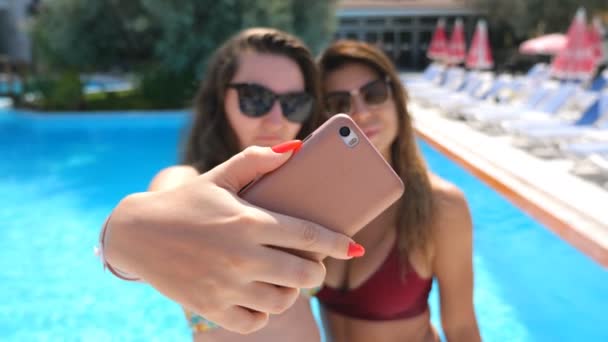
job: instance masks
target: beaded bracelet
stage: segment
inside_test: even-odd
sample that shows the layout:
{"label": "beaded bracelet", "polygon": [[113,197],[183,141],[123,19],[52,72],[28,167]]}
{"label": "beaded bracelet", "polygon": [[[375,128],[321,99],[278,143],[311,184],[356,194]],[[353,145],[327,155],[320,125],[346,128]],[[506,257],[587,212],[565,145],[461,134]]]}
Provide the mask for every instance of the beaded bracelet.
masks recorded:
{"label": "beaded bracelet", "polygon": [[302,288],[300,291],[305,297],[310,298],[314,297],[321,289],[321,287],[317,287],[313,288]]}
{"label": "beaded bracelet", "polygon": [[[200,333],[218,328],[219,326],[212,322],[197,314],[184,309],[188,324],[193,333]],[[314,287],[316,288],[301,289],[301,294],[308,298],[314,297],[319,291],[322,287]]]}
{"label": "beaded bracelet", "polygon": [[100,233],[98,246],[94,248],[94,252],[100,259],[103,265],[104,270],[108,269],[113,275],[120,279],[128,281],[132,281],[141,282],[142,280],[136,277],[125,272],[115,268],[110,265],[105,258],[104,253],[104,246],[106,233],[109,225],[109,221],[111,216],[111,213],[103,224],[103,227]]}
{"label": "beaded bracelet", "polygon": [[220,326],[212,322],[197,314],[184,309],[184,312],[186,316],[189,326],[193,333],[200,333],[218,328]]}

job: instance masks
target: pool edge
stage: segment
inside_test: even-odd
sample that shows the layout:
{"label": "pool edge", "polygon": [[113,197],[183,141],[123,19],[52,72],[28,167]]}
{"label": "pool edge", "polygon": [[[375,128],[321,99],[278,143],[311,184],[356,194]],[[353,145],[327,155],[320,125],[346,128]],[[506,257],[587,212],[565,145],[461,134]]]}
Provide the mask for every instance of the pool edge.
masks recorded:
{"label": "pool edge", "polygon": [[418,125],[414,124],[415,131],[418,136],[430,145],[477,177],[479,179],[504,196],[518,207],[527,213],[547,227],[563,239],[604,267],[608,269],[608,250],[589,236],[583,233],[572,224],[549,211],[539,204],[534,201],[529,199],[521,192],[508,185],[504,178],[488,172],[482,167],[476,163],[471,161],[454,150],[454,145],[449,146],[434,138],[432,134],[426,131]]}

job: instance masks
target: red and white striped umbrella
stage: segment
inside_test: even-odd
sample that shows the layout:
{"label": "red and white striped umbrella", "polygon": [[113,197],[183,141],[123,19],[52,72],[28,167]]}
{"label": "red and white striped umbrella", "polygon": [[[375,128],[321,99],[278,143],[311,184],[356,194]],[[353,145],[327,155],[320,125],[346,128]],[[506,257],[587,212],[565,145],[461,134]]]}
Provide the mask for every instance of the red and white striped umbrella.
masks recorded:
{"label": "red and white striped umbrella", "polygon": [[483,20],[479,20],[471,43],[466,60],[466,66],[473,69],[483,70],[484,69],[491,69],[493,66],[493,59],[488,36],[487,23]]}
{"label": "red and white striped umbrella", "polygon": [[551,73],[554,77],[562,79],[579,80],[587,80],[592,76],[595,70],[595,59],[587,31],[586,18],[586,14],[584,9],[580,8],[577,12],[575,17],[568,30],[567,35],[567,42],[564,48],[553,60],[551,67]]}
{"label": "red and white striped umbrella", "polygon": [[594,63],[595,67],[599,66],[599,65],[603,60],[605,56],[604,54],[603,47],[602,37],[604,32],[603,33],[603,28],[599,17],[594,17],[592,24],[588,30],[588,39],[592,48],[593,56],[595,58]]}
{"label": "red and white striped umbrella", "polygon": [[519,50],[522,54],[539,55],[554,55],[558,53],[566,46],[567,40],[566,35],[559,33],[552,33],[535,38],[531,39],[525,41],[520,45]]}
{"label": "red and white striped umbrella", "polygon": [[465,61],[466,50],[466,46],[464,34],[464,29],[463,24],[461,19],[457,19],[455,22],[448,46],[448,52],[447,61],[451,64],[459,64]]}
{"label": "red and white striped umbrella", "polygon": [[445,19],[439,19],[435,30],[430,43],[429,48],[427,52],[427,57],[432,60],[441,61],[446,59],[447,55],[447,40],[445,30]]}

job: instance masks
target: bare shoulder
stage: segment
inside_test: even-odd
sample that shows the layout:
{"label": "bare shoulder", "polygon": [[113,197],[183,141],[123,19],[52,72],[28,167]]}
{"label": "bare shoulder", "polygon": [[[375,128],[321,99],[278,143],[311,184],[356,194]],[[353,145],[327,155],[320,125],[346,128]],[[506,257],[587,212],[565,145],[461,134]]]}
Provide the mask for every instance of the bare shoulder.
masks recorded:
{"label": "bare shoulder", "polygon": [[186,165],[177,165],[168,167],[158,172],[154,177],[150,183],[149,188],[150,191],[158,190],[162,190],[175,187],[180,185],[186,180],[190,179],[199,175],[198,171],[194,167]]}
{"label": "bare shoulder", "polygon": [[446,236],[444,237],[452,236],[456,234],[461,234],[466,231],[470,231],[472,227],[471,217],[467,201],[464,193],[455,185],[432,174],[431,179],[435,216],[435,230],[439,237]]}

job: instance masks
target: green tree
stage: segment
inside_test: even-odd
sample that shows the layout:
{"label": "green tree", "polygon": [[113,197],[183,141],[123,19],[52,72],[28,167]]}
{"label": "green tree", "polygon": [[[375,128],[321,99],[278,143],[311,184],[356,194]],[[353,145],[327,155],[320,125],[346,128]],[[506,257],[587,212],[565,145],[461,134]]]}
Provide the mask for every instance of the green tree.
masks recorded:
{"label": "green tree", "polygon": [[292,0],[293,25],[292,30],[306,42],[316,55],[321,52],[333,38],[333,35],[336,30],[337,24],[336,13],[336,0]]}
{"label": "green tree", "polygon": [[558,32],[565,32],[575,13],[580,6],[586,9],[588,16],[592,15],[596,13],[608,11],[608,2],[605,0],[511,0],[507,1],[501,0],[474,0],[473,3],[481,12],[487,14],[490,24],[507,24],[513,31],[519,39],[525,39],[537,35]]}
{"label": "green tree", "polygon": [[177,73],[190,72],[200,72],[211,52],[230,36],[243,28],[255,26],[266,26],[278,28],[298,35],[317,52],[331,37],[335,28],[335,0],[267,0],[263,1],[231,0],[204,1],[190,0],[132,0],[128,1],[112,0],[55,0],[44,3],[42,10],[34,19],[32,29],[37,61],[52,67],[73,68],[80,70],[103,70],[115,67],[131,68],[149,64],[158,64],[159,68]]}
{"label": "green tree", "polygon": [[73,69],[84,71],[91,70],[104,70],[114,67],[128,67],[147,60],[151,57],[160,29],[143,10],[140,1],[98,0],[81,1],[77,0],[55,0],[44,4],[40,13],[33,19],[32,30],[34,54],[39,65],[50,68]]}
{"label": "green tree", "polygon": [[335,0],[272,0],[258,1],[236,0],[210,1],[212,2],[186,0],[169,2],[164,0],[141,0],[146,10],[163,29],[155,47],[156,55],[164,66],[175,72],[194,72],[200,75],[211,52],[230,36],[244,28],[258,26],[274,27],[298,35],[316,52],[329,41],[335,28]]}
{"label": "green tree", "polygon": [[[216,0],[212,1],[192,0],[87,0],[55,0],[44,3],[42,10],[32,21],[32,33],[35,49],[35,58],[42,70],[100,71],[115,69],[137,72],[141,76],[140,95],[156,106],[181,104],[189,100],[212,52],[231,35],[244,28],[256,26],[274,27],[294,34],[302,38],[315,52],[319,52],[330,40],[335,29],[335,0],[268,0],[260,1],[238,0]],[[171,84],[171,91],[167,90],[166,84]]]}

